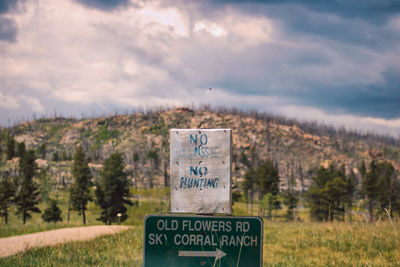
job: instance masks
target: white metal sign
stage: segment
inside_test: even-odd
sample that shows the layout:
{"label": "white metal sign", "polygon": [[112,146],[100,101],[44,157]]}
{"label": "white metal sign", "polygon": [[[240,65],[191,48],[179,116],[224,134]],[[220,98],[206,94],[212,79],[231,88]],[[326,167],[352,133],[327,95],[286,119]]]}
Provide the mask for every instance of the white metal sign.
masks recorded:
{"label": "white metal sign", "polygon": [[232,214],[231,197],[231,129],[170,129],[170,159],[171,181],[171,212],[176,213],[194,213],[211,214],[215,213],[226,214]]}

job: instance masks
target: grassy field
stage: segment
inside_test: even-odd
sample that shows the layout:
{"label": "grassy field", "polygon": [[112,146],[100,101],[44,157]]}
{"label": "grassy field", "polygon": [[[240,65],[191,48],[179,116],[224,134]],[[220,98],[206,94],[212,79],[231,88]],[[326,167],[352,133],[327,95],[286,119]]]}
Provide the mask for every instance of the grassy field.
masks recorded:
{"label": "grassy field", "polygon": [[[264,220],[264,245],[263,254],[264,266],[400,266],[400,222],[383,217],[375,223],[368,224],[362,221],[352,222],[315,223],[307,221],[306,211],[302,211],[298,214],[302,221],[296,222],[272,221]],[[156,214],[163,213],[168,213],[168,190],[137,190],[133,192],[138,198],[138,205],[129,208],[129,218],[124,224],[134,225],[131,229],[113,236],[104,236],[91,241],[83,242],[74,242],[52,247],[34,249],[6,258],[0,259],[0,266],[138,266],[142,266],[143,240],[143,218],[148,213]],[[53,225],[41,223],[39,228],[32,221],[40,219],[34,218],[27,226],[23,226],[14,218],[15,227],[6,229],[1,225],[3,236],[21,233],[28,231],[32,232],[57,227],[66,226],[66,224]],[[249,215],[243,202],[234,205],[234,214],[239,215]],[[89,210],[89,224],[96,224],[97,207],[93,206]],[[75,214],[69,226],[81,225],[79,216]],[[253,207],[254,214],[257,209]]]}
{"label": "grassy field", "polygon": [[[9,220],[8,224],[6,226],[2,217],[0,222],[0,237],[4,237],[24,234],[36,232],[67,227],[82,226],[82,219],[76,211],[71,211],[70,216],[70,223],[67,222],[68,198],[68,193],[64,191],[60,191],[52,196],[54,199],[58,198],[58,205],[62,211],[62,215],[63,221],[58,223],[45,223],[42,219],[40,214],[36,213],[32,213],[32,218],[24,225],[21,218],[19,218],[15,215],[16,207],[11,207],[10,211]],[[98,225],[103,224],[96,220],[100,211],[99,207],[92,202],[90,202],[88,206],[87,221],[89,225]],[[39,209],[43,212],[47,206],[43,202],[39,204]]]}

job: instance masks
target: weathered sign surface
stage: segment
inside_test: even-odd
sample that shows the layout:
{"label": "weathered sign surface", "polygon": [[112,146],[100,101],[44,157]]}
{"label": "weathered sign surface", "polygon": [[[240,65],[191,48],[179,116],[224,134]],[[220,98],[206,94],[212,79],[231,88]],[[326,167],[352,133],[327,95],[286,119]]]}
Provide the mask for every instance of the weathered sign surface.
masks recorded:
{"label": "weathered sign surface", "polygon": [[171,213],[195,213],[212,214],[216,213],[227,214],[231,214],[231,129],[170,129],[170,159],[171,181]]}
{"label": "weathered sign surface", "polygon": [[263,222],[261,218],[255,217],[190,216],[168,215],[149,215],[145,217],[144,238],[144,257],[143,259],[144,267],[173,267],[212,266],[259,267],[262,265],[263,234]]}

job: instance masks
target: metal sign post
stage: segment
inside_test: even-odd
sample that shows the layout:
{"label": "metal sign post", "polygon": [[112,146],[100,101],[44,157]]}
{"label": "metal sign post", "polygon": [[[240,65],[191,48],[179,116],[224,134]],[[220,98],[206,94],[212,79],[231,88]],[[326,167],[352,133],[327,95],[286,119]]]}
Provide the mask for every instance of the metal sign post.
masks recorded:
{"label": "metal sign post", "polygon": [[192,215],[149,215],[145,217],[144,234],[144,252],[143,263],[144,267],[190,267],[194,266],[245,267],[262,267],[263,237],[263,220],[258,217],[236,217],[210,216],[214,214],[232,214],[231,186],[231,158],[232,134],[230,129],[170,129],[170,138],[171,213],[184,213],[207,214],[208,216]]}
{"label": "metal sign post", "polygon": [[220,214],[232,214],[231,195],[231,129],[170,129],[170,138],[171,202],[171,213]]}

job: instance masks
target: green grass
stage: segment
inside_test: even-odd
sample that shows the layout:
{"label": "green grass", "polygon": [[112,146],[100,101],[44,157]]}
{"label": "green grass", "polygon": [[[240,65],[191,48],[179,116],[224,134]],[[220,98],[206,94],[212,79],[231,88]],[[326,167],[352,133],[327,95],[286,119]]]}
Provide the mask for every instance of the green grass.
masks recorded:
{"label": "green grass", "polygon": [[267,222],[264,226],[264,266],[400,266],[400,246],[398,233],[400,229],[400,224],[396,223],[394,229],[390,222],[380,222],[373,224],[349,223],[270,223]]}
{"label": "green grass", "polygon": [[[264,222],[264,248],[263,252],[264,266],[400,266],[400,251],[399,236],[395,233],[400,231],[400,227],[398,223],[393,227],[389,221],[372,224],[351,223],[324,223]],[[74,242],[52,247],[34,249],[17,255],[0,260],[0,266],[24,266],[28,265],[39,266],[141,266],[143,249],[143,226],[140,225],[114,236],[106,236],[85,242]]]}
{"label": "green grass", "polygon": [[73,242],[51,247],[33,249],[23,253],[11,257],[0,259],[0,266],[142,266],[142,250],[143,229],[140,225],[124,232],[110,236],[103,236],[87,242]]}
{"label": "green grass", "polygon": [[[302,221],[296,222],[284,222],[282,215],[286,212],[282,210],[276,212],[278,218],[273,221],[264,220],[264,243],[263,256],[264,266],[400,266],[400,221],[385,217],[374,223],[367,224],[361,220],[354,222],[340,222],[320,223],[308,222],[306,210],[299,210],[298,215]],[[0,266],[142,266],[143,248],[143,224],[145,214],[151,214],[168,213],[168,190],[161,189],[149,190],[136,190],[132,190],[139,204],[128,208],[129,219],[122,224],[133,225],[131,229],[116,235],[100,237],[91,241],[66,243],[58,246],[34,249],[6,258],[0,259]],[[26,227],[13,218],[15,225],[6,230],[3,224],[0,229],[10,235],[21,233],[21,231],[39,231],[52,228],[63,227],[67,224],[49,224],[41,223],[36,227],[38,217],[32,219]],[[88,211],[89,224],[100,224],[95,219],[98,215],[99,209],[92,203]],[[235,203],[233,210],[235,215],[249,215],[245,203]],[[82,226],[81,217],[75,214],[71,217],[71,226]],[[253,216],[257,211],[257,205],[253,206]],[[61,205],[62,209],[66,209],[65,201]],[[65,195],[59,198],[66,200]],[[15,226],[15,230],[10,229]]]}
{"label": "green grass", "polygon": [[[51,193],[51,197],[58,200],[58,205],[62,211],[61,215],[64,220],[60,223],[47,223],[42,220],[41,216],[47,205],[42,202],[39,205],[39,209],[43,212],[41,213],[31,213],[32,217],[31,219],[27,221],[25,225],[22,223],[22,219],[15,215],[16,207],[12,206],[9,210],[9,221],[7,226],[4,221],[4,217],[0,218],[0,237],[4,237],[31,233],[67,227],[82,226],[82,217],[75,211],[71,211],[70,216],[70,223],[67,222],[68,192],[64,191],[60,191]],[[100,208],[93,202],[89,202],[86,216],[88,225],[99,225],[103,223],[96,220],[100,213]]]}

